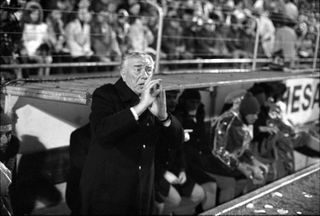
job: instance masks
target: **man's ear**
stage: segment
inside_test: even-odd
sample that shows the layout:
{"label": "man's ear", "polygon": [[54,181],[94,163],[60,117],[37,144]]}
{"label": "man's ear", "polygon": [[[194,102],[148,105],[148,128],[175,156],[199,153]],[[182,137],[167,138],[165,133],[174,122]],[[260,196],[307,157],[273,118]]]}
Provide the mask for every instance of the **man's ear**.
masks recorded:
{"label": "man's ear", "polygon": [[122,78],[124,82],[125,81],[125,77],[127,76],[125,76],[126,74],[126,73],[123,69],[122,71],[121,69],[120,74]]}

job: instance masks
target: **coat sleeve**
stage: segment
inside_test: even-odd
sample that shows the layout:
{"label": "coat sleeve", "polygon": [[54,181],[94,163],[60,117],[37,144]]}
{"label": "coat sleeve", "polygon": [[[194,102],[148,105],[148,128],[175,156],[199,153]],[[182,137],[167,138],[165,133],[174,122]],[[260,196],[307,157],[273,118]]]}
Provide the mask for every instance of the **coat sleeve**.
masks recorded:
{"label": "coat sleeve", "polygon": [[113,85],[108,85],[103,87],[96,90],[93,94],[91,110],[90,118],[90,122],[94,138],[99,139],[99,143],[107,143],[112,144],[120,138],[126,135],[130,131],[136,128],[138,124],[129,108],[121,109],[117,108],[115,104],[119,103],[119,99],[116,95]]}
{"label": "coat sleeve", "polygon": [[161,135],[162,136],[166,137],[166,139],[160,139],[169,141],[171,146],[175,146],[174,147],[176,150],[179,163],[180,164],[176,164],[181,168],[179,169],[184,170],[186,166],[185,155],[184,156],[183,146],[184,134],[182,126],[175,116],[169,114],[171,119],[171,123],[169,127],[163,127],[163,131]]}

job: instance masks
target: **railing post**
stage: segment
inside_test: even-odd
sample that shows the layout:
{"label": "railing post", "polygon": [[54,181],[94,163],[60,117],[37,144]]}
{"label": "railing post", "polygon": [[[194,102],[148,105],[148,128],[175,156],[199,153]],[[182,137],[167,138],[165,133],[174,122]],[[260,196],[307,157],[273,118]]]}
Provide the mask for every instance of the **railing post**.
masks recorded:
{"label": "railing post", "polygon": [[157,37],[156,55],[155,66],[155,74],[158,74],[159,72],[160,57],[161,51],[161,41],[162,37],[163,23],[163,11],[161,7],[155,3],[151,1],[147,1],[147,3],[148,3],[156,8],[158,12],[159,16],[158,28]]}
{"label": "railing post", "polygon": [[320,24],[318,24],[316,28],[317,30],[317,34],[316,43],[314,55],[313,64],[313,71],[317,70],[316,69],[317,59],[319,47],[320,30]]}
{"label": "railing post", "polygon": [[252,64],[252,70],[253,72],[256,68],[256,62],[258,50],[259,44],[259,22],[257,18],[255,18],[256,26],[256,30],[255,41],[254,50]]}

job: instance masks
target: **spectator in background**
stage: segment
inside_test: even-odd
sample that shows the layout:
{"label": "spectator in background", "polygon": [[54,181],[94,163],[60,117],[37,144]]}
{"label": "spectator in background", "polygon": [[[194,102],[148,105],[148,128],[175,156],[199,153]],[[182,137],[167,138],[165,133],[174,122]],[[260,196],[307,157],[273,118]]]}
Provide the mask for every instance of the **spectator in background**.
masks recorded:
{"label": "spectator in background", "polygon": [[309,32],[303,37],[299,38],[298,52],[298,56],[304,58],[308,58],[313,57],[314,53],[314,47],[315,37],[314,33]]}
{"label": "spectator in background", "polygon": [[[248,45],[247,42],[248,37],[250,37],[247,33],[245,27],[241,21],[236,16],[232,15],[231,18],[231,25],[227,33],[226,37],[226,45],[233,58],[247,58],[249,55],[247,48]],[[252,52],[251,50],[250,53]]]}
{"label": "spectator in background", "polygon": [[176,12],[172,12],[164,21],[162,43],[161,42],[163,52],[166,54],[168,60],[174,60],[181,59],[183,54],[182,39],[183,41],[181,22],[178,17]]}
{"label": "spectator in background", "polygon": [[183,59],[190,59],[194,58],[195,48],[195,23],[193,22],[194,14],[194,10],[191,8],[187,8],[183,10],[182,17],[182,29],[183,29],[182,33],[183,41]]}
{"label": "spectator in background", "polygon": [[270,58],[272,57],[272,53],[274,45],[275,37],[275,28],[272,22],[269,18],[266,11],[264,10],[264,6],[263,4],[261,5],[255,5],[254,9],[253,10],[254,15],[257,15],[258,19],[258,25],[257,25],[259,37],[260,37],[260,43],[262,47],[264,55]]}
{"label": "spectator in background", "polygon": [[[67,55],[65,46],[66,38],[64,27],[64,24],[62,18],[62,13],[58,8],[51,10],[46,20],[48,27],[49,40],[52,47],[52,53],[53,61],[54,63],[58,63],[65,62],[64,56],[66,56]],[[59,73],[63,73],[62,68],[54,68],[51,70],[56,72]]]}
{"label": "spectator in background", "polygon": [[[42,8],[38,2],[31,1],[26,4],[23,16],[22,17],[23,26],[22,41],[23,41],[21,53],[22,59],[25,64],[31,62],[48,64],[52,62],[50,39],[49,41],[48,25],[43,22],[43,13]],[[38,76],[49,75],[50,71],[50,68],[38,68]],[[29,77],[29,72],[27,71],[24,75],[24,77]]]}
{"label": "spectator in background", "polygon": [[296,0],[284,0],[283,12],[285,16],[291,20],[293,22],[297,22],[298,17],[299,13],[298,9],[295,3],[293,2]]}
{"label": "spectator in background", "polygon": [[109,16],[108,17],[108,12],[104,10],[100,10],[102,11],[96,13],[91,23],[91,27],[92,31],[91,38],[92,47],[95,53],[95,54],[99,59],[99,60],[103,62],[118,61],[121,59],[121,53],[119,45],[116,36],[116,34],[110,24],[110,20],[108,20]]}
{"label": "spectator in background", "polygon": [[12,120],[9,116],[4,114],[1,110],[0,117],[0,211],[3,216],[7,216],[13,215],[12,203],[11,196],[14,191],[16,172],[16,168],[17,158],[16,158],[19,148],[19,140],[12,134],[13,128]]}
{"label": "spectator in background", "polygon": [[275,37],[275,41],[273,51],[273,56],[277,53],[282,53],[284,60],[284,65],[286,68],[290,68],[294,67],[295,63],[295,59],[297,56],[297,37],[296,33],[293,28],[289,27],[285,17],[281,16],[275,24],[276,28]]}
{"label": "spectator in background", "polygon": [[146,24],[144,18],[141,17],[141,5],[138,3],[136,3],[131,5],[129,11],[130,11],[130,15],[129,22],[130,26],[128,30],[127,39],[128,52],[146,52],[154,54],[154,50],[150,49],[149,45],[153,42],[154,38],[154,37],[151,31]]}
{"label": "spectator in background", "polygon": [[[67,24],[65,29],[66,33],[66,43],[71,55],[73,62],[89,62],[97,60],[93,55],[94,54],[91,48],[91,39],[90,37],[91,31],[89,23],[91,19],[91,15],[87,8],[79,8],[77,11],[77,16],[74,20]],[[86,67],[78,67],[73,73],[80,72],[87,72]]]}
{"label": "spectator in background", "polygon": [[114,27],[114,30],[116,34],[117,42],[118,42],[121,54],[125,54],[127,51],[127,42],[126,40],[130,25],[128,22],[129,15],[127,11],[124,9],[119,9],[117,16],[118,14],[117,20]]}
{"label": "spectator in background", "polygon": [[[1,0],[0,7],[0,32],[2,32],[0,35],[0,51],[1,55],[0,60],[0,64],[13,64],[17,62],[18,51],[21,39],[21,34],[15,34],[22,31],[21,26],[19,21],[15,15],[15,10],[9,9],[4,9],[7,7],[16,7],[16,5],[8,5],[7,1]],[[14,72],[14,70],[10,69],[1,69],[0,83],[16,78]]]}
{"label": "spectator in background", "polygon": [[196,32],[195,36],[197,39],[195,42],[196,57],[202,58],[205,59],[209,59],[213,57],[216,53],[214,47],[216,43],[215,38],[216,40],[215,33],[215,25],[212,19],[205,19],[204,21],[203,19],[203,24],[199,26],[198,30]]}

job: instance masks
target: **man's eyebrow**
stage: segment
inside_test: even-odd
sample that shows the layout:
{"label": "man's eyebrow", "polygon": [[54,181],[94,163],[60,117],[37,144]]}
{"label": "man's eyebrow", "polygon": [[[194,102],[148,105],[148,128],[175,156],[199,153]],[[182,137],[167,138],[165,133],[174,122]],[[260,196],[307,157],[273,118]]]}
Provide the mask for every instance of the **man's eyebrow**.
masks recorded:
{"label": "man's eyebrow", "polygon": [[144,66],[141,64],[135,64],[134,67],[139,67],[139,68]]}

